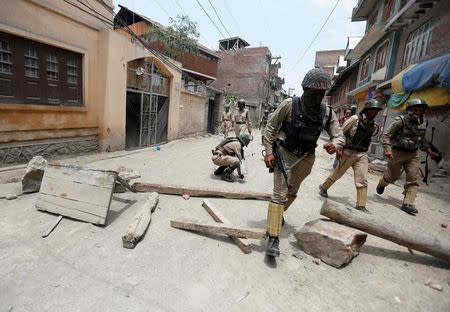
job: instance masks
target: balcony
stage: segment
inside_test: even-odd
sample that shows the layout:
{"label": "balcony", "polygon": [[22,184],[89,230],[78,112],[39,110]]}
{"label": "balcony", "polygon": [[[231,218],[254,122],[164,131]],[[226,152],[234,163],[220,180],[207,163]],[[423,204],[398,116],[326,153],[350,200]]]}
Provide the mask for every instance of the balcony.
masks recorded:
{"label": "balcony", "polygon": [[359,0],[357,6],[353,8],[352,17],[351,21],[354,22],[362,21],[366,21],[371,13],[372,13],[374,8],[377,4],[380,1],[374,0]]}
{"label": "balcony", "polygon": [[363,38],[359,42],[354,49],[349,52],[345,57],[346,60],[358,60],[382,38],[385,34],[385,30],[382,24],[375,24]]}
{"label": "balcony", "polygon": [[423,15],[430,9],[433,7],[433,2],[435,1],[429,0],[430,1],[424,0],[420,1],[414,0],[410,0],[391,18],[388,24],[386,24],[385,29],[386,31],[391,30],[401,29],[401,28],[419,18]]}

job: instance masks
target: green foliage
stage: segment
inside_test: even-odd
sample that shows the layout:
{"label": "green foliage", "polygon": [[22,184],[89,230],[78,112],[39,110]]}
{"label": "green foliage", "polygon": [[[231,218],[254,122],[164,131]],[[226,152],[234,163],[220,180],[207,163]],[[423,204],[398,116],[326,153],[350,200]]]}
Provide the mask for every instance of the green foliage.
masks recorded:
{"label": "green foliage", "polygon": [[224,100],[225,104],[230,104],[228,105],[232,106],[236,103],[238,99],[237,96],[229,94],[227,94],[224,96]]}
{"label": "green foliage", "polygon": [[188,16],[184,15],[177,15],[176,19],[170,18],[170,26],[166,27],[158,25],[153,25],[145,36],[150,42],[159,41],[164,47],[166,55],[175,59],[185,53],[190,53],[196,55],[198,51],[196,40],[200,35],[196,27],[197,23],[190,20]]}

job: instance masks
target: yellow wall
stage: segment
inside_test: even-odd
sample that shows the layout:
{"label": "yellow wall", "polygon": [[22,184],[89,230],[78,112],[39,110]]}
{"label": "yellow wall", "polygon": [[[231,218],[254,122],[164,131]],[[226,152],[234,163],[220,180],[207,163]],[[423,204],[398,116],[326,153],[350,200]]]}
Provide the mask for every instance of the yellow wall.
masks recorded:
{"label": "yellow wall", "polygon": [[[40,105],[28,105],[0,103],[0,144],[11,143],[18,144],[32,141],[98,135],[101,150],[119,150],[125,148],[126,80],[127,61],[143,57],[156,58],[153,54],[136,43],[132,43],[128,37],[115,32],[110,27],[62,1],[40,0],[2,1],[0,13],[0,31],[9,33],[83,54],[83,107],[60,107]],[[181,78],[181,72],[161,64],[171,80],[168,137],[169,141],[179,136],[179,109]],[[113,15],[102,8],[97,1],[88,1],[104,15]],[[107,4],[112,4],[112,0],[107,0]]]}

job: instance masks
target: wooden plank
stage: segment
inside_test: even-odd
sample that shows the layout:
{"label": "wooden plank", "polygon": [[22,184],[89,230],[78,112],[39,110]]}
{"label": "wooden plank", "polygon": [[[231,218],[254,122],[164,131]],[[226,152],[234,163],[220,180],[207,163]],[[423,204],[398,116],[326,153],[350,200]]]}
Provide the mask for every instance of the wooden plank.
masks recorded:
{"label": "wooden plank", "polygon": [[[73,207],[68,207],[65,202],[63,205],[55,204],[53,198],[48,200],[40,194],[37,200],[35,205],[38,210],[61,214],[61,215],[95,224],[105,224],[106,216],[104,217],[98,216],[94,214],[84,211],[79,210]],[[83,205],[83,209],[88,210],[90,208]]]}
{"label": "wooden plank", "polygon": [[110,171],[94,170],[71,166],[55,165],[50,165],[45,171],[39,195],[36,204],[36,209],[47,211],[69,217],[97,224],[105,224],[106,218],[111,201],[115,182],[116,172]]}
{"label": "wooden plank", "polygon": [[140,208],[136,214],[134,218],[132,223],[130,224],[126,233],[122,238],[123,247],[131,249],[135,247],[139,241],[143,238],[151,221],[152,215],[157,205],[159,197],[158,193],[151,193],[146,201]]}
{"label": "wooden plank", "polygon": [[411,249],[417,250],[445,260],[450,263],[450,240],[427,234],[412,227],[404,226],[398,226],[397,224],[391,223],[384,218],[379,217],[361,212],[354,209],[348,208],[337,203],[333,204],[326,201],[322,207],[320,213],[325,216],[340,223],[363,231],[393,242]]}
{"label": "wooden plank", "polygon": [[[109,199],[109,195],[110,189],[102,187],[77,183],[72,183],[65,180],[59,182],[56,178],[50,177],[44,177],[41,186],[40,193],[49,194],[47,195],[55,196],[66,199],[78,201],[82,203],[91,204],[99,207],[99,213],[102,213],[103,209],[108,203]],[[70,192],[65,192],[66,190],[70,190]]]}
{"label": "wooden plank", "polygon": [[184,219],[182,218],[173,220],[172,219],[170,223],[172,227],[182,229],[190,230],[208,234],[217,235],[226,235],[244,238],[265,239],[266,235],[266,230],[260,229],[256,229],[240,227],[237,227],[233,225],[229,225],[216,223],[215,224],[203,222],[197,220],[189,219]]}
{"label": "wooden plank", "polygon": [[46,237],[54,230],[61,220],[62,220],[63,216],[60,215],[49,227],[46,231],[43,232],[41,236],[44,238]]}
{"label": "wooden plank", "polygon": [[271,194],[255,192],[231,191],[217,190],[198,187],[191,187],[175,185],[163,185],[159,184],[143,183],[137,182],[132,185],[132,188],[137,192],[157,192],[161,194],[181,195],[186,194],[195,197],[218,197],[232,199],[248,199],[267,200],[271,200]]}
{"label": "wooden plank", "polygon": [[[218,209],[213,206],[211,202],[207,200],[203,200],[202,205],[212,217],[216,222],[225,224],[230,225],[232,224]],[[233,236],[229,236],[237,245],[243,252],[247,254],[252,252],[251,246],[248,240],[244,238],[240,238]]]}

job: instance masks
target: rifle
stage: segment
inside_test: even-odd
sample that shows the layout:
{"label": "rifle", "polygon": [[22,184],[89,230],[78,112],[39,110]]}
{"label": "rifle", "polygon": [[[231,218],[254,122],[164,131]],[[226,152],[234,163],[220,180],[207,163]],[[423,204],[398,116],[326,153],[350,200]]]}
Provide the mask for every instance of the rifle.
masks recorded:
{"label": "rifle", "polygon": [[[291,185],[288,180],[287,170],[288,170],[285,164],[283,156],[278,146],[279,143],[275,140],[272,146],[272,147],[274,158],[275,158],[276,166],[280,171],[283,175],[285,181],[288,188],[289,190],[291,187]],[[274,170],[274,168],[270,168],[269,171],[271,174]]]}

